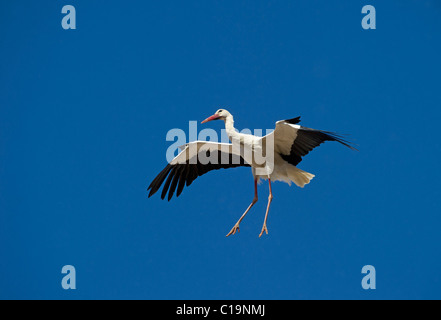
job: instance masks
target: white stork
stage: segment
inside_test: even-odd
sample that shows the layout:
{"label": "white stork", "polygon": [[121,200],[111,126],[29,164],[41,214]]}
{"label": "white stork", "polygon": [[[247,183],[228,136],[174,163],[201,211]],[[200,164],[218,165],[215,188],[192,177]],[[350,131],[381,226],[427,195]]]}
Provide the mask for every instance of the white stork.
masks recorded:
{"label": "white stork", "polygon": [[[291,181],[302,188],[311,181],[314,175],[295,167],[302,161],[302,157],[306,155],[313,149],[326,141],[336,141],[351,149],[356,150],[350,143],[335,133],[307,128],[299,125],[300,117],[276,122],[276,127],[273,132],[263,137],[240,133],[234,128],[233,116],[226,109],[219,109],[215,114],[205,119],[202,123],[214,120],[224,120],[226,131],[232,144],[201,141],[191,142],[182,147],[182,151],[161,171],[148,187],[149,197],[156,193],[165,181],[161,196],[163,200],[168,192],[168,201],[177,189],[176,197],[180,195],[185,185],[189,186],[196,178],[212,170],[240,167],[251,167],[254,179],[254,198],[252,202],[228,234],[227,237],[239,231],[239,225],[249,211],[258,200],[257,185],[261,177],[269,182],[269,197],[263,225],[259,238],[265,231],[268,235],[267,223],[268,213],[273,196],[271,188],[271,181],[283,181],[291,185]],[[271,161],[257,161],[255,153],[259,152],[264,158],[268,155],[268,151],[261,151],[270,145],[271,140],[272,156]],[[211,159],[217,161],[207,161],[207,157]]]}

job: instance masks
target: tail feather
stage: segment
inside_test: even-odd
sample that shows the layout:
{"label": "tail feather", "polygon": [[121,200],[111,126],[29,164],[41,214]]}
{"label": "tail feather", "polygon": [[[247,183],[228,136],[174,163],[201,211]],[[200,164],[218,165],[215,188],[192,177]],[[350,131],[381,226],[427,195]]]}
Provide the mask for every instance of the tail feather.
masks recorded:
{"label": "tail feather", "polygon": [[311,180],[316,176],[312,174],[293,166],[289,166],[288,171],[288,178],[298,186],[303,188],[306,184],[309,184]]}

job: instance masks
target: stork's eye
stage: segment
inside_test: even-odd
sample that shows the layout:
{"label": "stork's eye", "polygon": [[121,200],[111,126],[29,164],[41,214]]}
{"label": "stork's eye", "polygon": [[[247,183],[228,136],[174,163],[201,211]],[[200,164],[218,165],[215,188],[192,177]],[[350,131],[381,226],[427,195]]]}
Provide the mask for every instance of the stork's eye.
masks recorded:
{"label": "stork's eye", "polygon": [[221,109],[217,112],[220,113],[224,111]]}

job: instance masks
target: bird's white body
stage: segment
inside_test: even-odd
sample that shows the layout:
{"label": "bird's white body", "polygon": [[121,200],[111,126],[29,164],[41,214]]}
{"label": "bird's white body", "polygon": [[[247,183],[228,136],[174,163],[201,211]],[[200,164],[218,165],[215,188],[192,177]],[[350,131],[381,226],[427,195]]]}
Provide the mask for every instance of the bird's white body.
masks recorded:
{"label": "bird's white body", "polygon": [[[252,173],[255,179],[271,179],[271,181],[280,181],[288,183],[290,186],[292,181],[298,186],[303,188],[307,184],[313,179],[314,175],[304,171],[292,165],[283,159],[279,154],[289,154],[292,143],[297,136],[297,130],[301,127],[281,121],[276,122],[277,138],[273,132],[266,136],[260,137],[249,134],[240,133],[234,127],[234,123],[233,116],[228,113],[225,118],[225,126],[227,134],[231,142],[240,144],[241,155],[252,168]],[[256,161],[256,158],[261,158],[261,155],[268,156],[264,161]],[[271,139],[271,146],[266,147],[269,142]],[[251,150],[247,154],[246,150]]]}

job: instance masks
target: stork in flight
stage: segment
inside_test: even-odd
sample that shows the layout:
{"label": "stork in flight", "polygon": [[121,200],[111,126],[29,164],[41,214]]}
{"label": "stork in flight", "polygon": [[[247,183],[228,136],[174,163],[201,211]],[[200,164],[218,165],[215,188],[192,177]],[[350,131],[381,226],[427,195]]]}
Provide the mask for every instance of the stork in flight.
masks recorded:
{"label": "stork in flight", "polygon": [[[298,125],[301,117],[278,121],[273,132],[263,137],[240,133],[234,128],[233,116],[226,109],[219,109],[215,114],[205,119],[202,123],[214,120],[224,120],[227,134],[232,144],[201,141],[191,142],[182,147],[182,151],[161,171],[148,187],[149,197],[156,193],[165,181],[161,196],[163,200],[167,194],[170,201],[176,189],[176,196],[180,195],[185,185],[189,186],[196,178],[212,170],[240,167],[251,167],[254,180],[254,199],[226,237],[239,232],[239,225],[249,211],[258,200],[257,185],[261,177],[269,182],[269,196],[263,226],[259,238],[265,231],[268,235],[267,223],[268,213],[273,197],[271,186],[271,181],[283,181],[291,185],[291,181],[302,188],[314,178],[313,174],[304,171],[296,167],[311,150],[326,141],[336,141],[351,149],[356,150],[351,144],[336,133],[308,128]],[[257,161],[257,153],[262,158],[268,161]],[[207,162],[207,158],[216,160]],[[269,153],[272,157],[270,161]]]}

